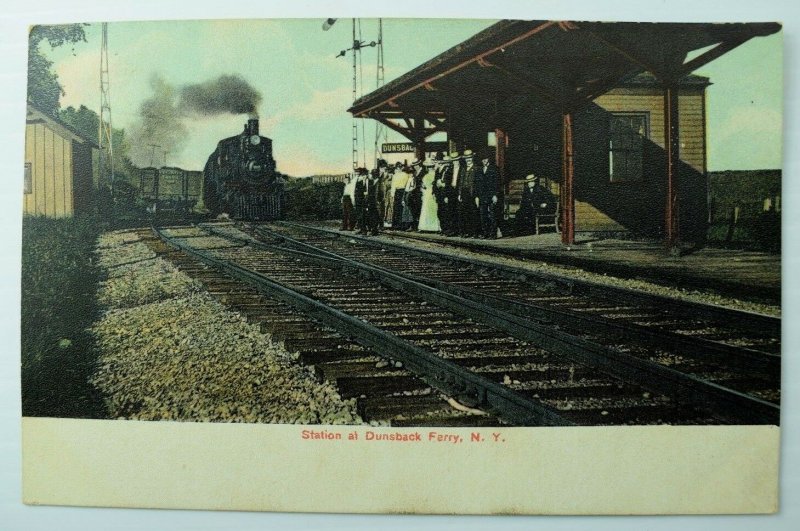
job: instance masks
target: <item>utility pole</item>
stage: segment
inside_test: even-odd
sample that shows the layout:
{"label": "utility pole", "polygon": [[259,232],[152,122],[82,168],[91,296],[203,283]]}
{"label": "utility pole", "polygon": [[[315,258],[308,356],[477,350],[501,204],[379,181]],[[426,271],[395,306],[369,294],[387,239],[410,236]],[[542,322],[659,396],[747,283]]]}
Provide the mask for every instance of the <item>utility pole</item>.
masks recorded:
{"label": "utility pole", "polygon": [[107,23],[102,23],[102,32],[100,62],[100,92],[101,98],[98,137],[99,151],[99,175],[101,180],[109,178],[112,202],[115,196],[115,182],[113,158],[112,131],[108,53],[108,32]]}
{"label": "utility pole", "polygon": [[[376,89],[380,88],[385,82],[383,43],[382,23],[382,19],[378,18],[377,60],[376,79]],[[377,166],[377,161],[379,157],[380,150],[379,146],[381,141],[386,142],[388,138],[388,129],[379,122],[375,120],[375,131],[374,162]]]}
{"label": "utility pole", "polygon": [[150,167],[154,167],[154,162],[155,152],[156,148],[161,148],[161,146],[160,145],[152,144],[148,144],[148,145],[151,149]]}

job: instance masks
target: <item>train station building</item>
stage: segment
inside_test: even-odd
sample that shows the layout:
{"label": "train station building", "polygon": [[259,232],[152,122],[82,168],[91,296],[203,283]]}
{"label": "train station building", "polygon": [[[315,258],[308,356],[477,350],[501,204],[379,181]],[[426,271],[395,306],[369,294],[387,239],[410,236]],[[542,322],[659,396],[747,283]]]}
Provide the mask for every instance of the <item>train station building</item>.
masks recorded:
{"label": "train station building", "polygon": [[706,163],[706,88],[714,81],[691,73],[752,38],[779,32],[779,23],[734,24],[569,22],[503,20],[354,102],[349,110],[355,117],[375,119],[413,142],[419,157],[426,152],[426,139],[436,133],[446,133],[449,150],[491,151],[500,169],[506,196],[504,217],[514,217],[514,198],[526,176],[532,173],[544,179],[559,199],[559,215],[562,244],[572,245],[576,232],[620,233],[662,239],[671,251],[686,243],[704,241],[708,214]]}

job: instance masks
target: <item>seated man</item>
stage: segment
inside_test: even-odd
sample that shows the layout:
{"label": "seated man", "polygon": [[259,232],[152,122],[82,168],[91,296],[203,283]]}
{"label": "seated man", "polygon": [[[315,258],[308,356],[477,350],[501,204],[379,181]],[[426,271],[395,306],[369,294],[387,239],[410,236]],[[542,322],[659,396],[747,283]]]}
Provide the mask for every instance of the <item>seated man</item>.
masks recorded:
{"label": "seated man", "polygon": [[[541,184],[541,179],[533,174],[527,176],[525,186],[523,189],[520,207],[516,215],[517,234],[527,234],[538,233],[537,216],[555,217],[557,213],[557,199],[546,187]],[[553,223],[553,219],[547,219],[547,224]]]}

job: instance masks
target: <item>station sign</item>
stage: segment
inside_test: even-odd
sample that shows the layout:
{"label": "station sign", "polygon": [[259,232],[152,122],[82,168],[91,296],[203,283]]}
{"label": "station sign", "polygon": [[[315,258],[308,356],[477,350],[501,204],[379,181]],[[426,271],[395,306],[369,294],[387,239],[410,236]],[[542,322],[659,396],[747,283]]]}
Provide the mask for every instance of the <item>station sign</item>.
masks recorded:
{"label": "station sign", "polygon": [[[381,153],[415,153],[415,148],[414,143],[410,142],[400,142],[396,143],[383,143],[381,149]],[[426,152],[438,152],[436,151],[446,152],[448,148],[447,141],[435,141],[433,142],[426,142],[425,147]]]}

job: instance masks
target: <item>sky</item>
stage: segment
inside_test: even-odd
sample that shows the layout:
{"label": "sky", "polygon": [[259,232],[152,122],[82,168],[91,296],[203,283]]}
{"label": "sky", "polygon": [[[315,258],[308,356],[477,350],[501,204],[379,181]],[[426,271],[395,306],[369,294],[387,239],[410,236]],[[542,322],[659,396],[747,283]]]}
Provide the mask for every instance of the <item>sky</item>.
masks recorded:
{"label": "sky", "polygon": [[[153,94],[152,83],[156,77],[177,91],[184,85],[204,82],[222,75],[239,75],[264,96],[258,108],[262,134],[272,138],[279,171],[296,176],[323,173],[343,173],[350,167],[352,120],[346,110],[352,101],[352,56],[336,58],[337,53],[351,44],[351,19],[340,19],[329,31],[322,31],[323,18],[291,19],[118,22],[109,24],[109,69],[113,127],[130,131],[136,127],[142,102]],[[782,34],[750,41],[696,72],[710,77],[713,84],[708,90],[708,170],[781,168],[782,64]],[[385,76],[387,82],[491,25],[495,20],[394,19],[383,20]],[[42,49],[52,60],[65,92],[61,107],[82,105],[99,111],[99,71],[100,23],[86,27],[87,42],[51,49],[45,44]],[[241,115],[187,116],[182,122],[186,129],[180,147],[165,155],[159,147],[137,161],[146,164],[154,153],[155,164],[163,163],[200,170],[219,139],[240,133],[246,117]],[[360,96],[376,87],[376,56],[374,47],[362,51]],[[360,32],[364,41],[377,40],[377,18],[360,20]],[[374,122],[368,119],[364,125],[367,160],[373,159]],[[389,141],[406,141],[392,131]]]}

